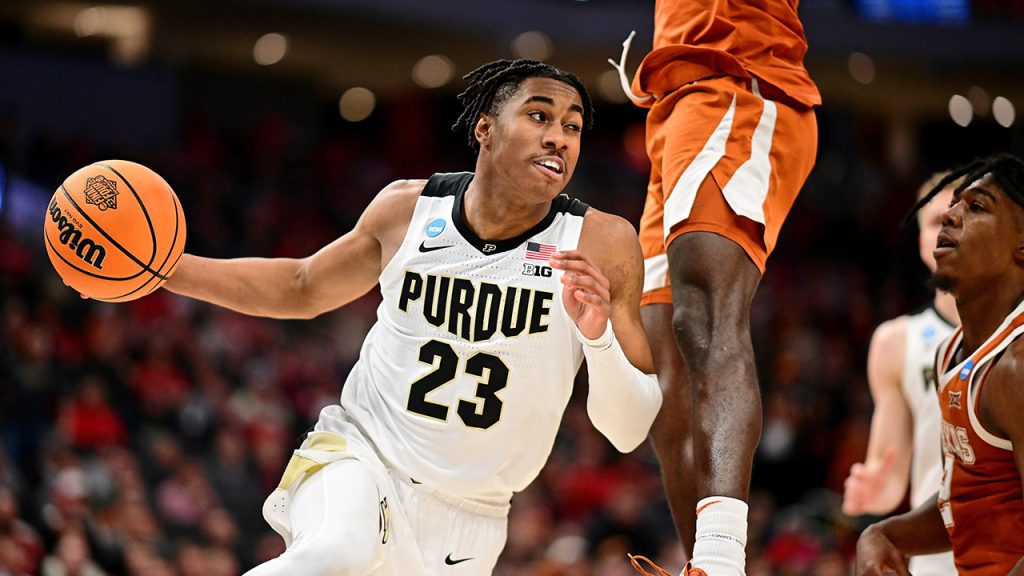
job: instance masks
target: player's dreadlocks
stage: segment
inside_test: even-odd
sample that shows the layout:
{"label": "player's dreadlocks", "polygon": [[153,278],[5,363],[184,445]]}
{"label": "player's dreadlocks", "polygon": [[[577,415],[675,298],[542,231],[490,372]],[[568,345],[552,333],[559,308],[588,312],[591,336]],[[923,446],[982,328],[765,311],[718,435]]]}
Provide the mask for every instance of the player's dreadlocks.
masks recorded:
{"label": "player's dreadlocks", "polygon": [[1014,156],[1007,154],[1000,154],[976,160],[950,172],[943,178],[925,195],[914,205],[904,219],[904,225],[912,220],[916,213],[941,191],[945,189],[960,178],[963,180],[954,188],[954,195],[958,194],[975,182],[990,173],[995,181],[1007,196],[1024,209],[1024,161]]}
{"label": "player's dreadlocks", "polygon": [[572,86],[579,93],[583,106],[583,121],[585,129],[589,129],[593,122],[593,107],[588,93],[580,80],[574,75],[547,64],[532,60],[521,59],[517,60],[499,60],[482,66],[463,77],[470,83],[458,97],[464,108],[461,115],[452,127],[453,131],[463,131],[467,134],[468,142],[471,148],[478,151],[479,145],[474,135],[475,127],[481,113],[492,115],[514,94],[524,79],[535,77],[551,78]]}

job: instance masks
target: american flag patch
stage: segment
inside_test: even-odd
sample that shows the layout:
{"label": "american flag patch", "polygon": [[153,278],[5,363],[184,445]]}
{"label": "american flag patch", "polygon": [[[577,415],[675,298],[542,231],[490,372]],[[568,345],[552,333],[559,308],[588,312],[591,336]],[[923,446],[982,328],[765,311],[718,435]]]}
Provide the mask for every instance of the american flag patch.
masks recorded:
{"label": "american flag patch", "polygon": [[527,244],[526,259],[542,260],[546,261],[550,259],[553,254],[557,251],[557,246],[555,245],[544,244],[535,242],[528,242]]}

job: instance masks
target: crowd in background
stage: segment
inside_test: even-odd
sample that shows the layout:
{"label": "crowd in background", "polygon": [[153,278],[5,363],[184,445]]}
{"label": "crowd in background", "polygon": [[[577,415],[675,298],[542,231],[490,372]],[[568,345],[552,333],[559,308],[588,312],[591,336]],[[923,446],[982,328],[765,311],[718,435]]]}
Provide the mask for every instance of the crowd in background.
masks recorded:
{"label": "crowd in background", "polygon": [[[279,321],[251,318],[162,292],[118,306],[85,300],[61,283],[44,254],[41,234],[44,202],[64,177],[89,162],[114,157],[143,162],[160,172],[179,193],[188,221],[187,251],[208,256],[305,256],[349,229],[373,194],[393,178],[426,177],[433,171],[472,170],[472,156],[443,126],[454,119],[449,105],[427,100],[418,106],[394,104],[372,128],[306,126],[270,111],[233,126],[196,107],[183,115],[174,147],[139,151],[100,144],[87,134],[67,135],[41,130],[8,139],[2,158],[9,178],[38,188],[38,215],[7,212],[0,223],[0,575],[90,576],[231,576],[282,552],[283,542],[261,519],[261,503],[277,483],[299,433],[316,420],[319,408],[336,401],[380,300],[376,293],[312,321]],[[924,269],[917,261],[913,232],[897,228],[922,173],[895,179],[841,135],[853,125],[851,117],[823,112],[819,163],[783,232],[753,307],[753,332],[764,401],[764,431],[756,457],[748,552],[748,575],[847,575],[857,535],[866,523],[838,512],[842,483],[851,464],[864,456],[871,408],[864,367],[868,338],[878,322],[925,303]],[[631,574],[626,552],[646,554],[673,571],[685,562],[670,520],[653,451],[646,445],[629,455],[618,454],[588,422],[585,378],[579,380],[550,460],[533,486],[513,498],[507,545],[496,573],[500,576],[615,576]],[[638,222],[648,169],[642,145],[642,112],[606,107],[599,110],[597,128],[584,136],[583,159],[569,193]],[[18,131],[16,111],[0,122],[0,130]]]}

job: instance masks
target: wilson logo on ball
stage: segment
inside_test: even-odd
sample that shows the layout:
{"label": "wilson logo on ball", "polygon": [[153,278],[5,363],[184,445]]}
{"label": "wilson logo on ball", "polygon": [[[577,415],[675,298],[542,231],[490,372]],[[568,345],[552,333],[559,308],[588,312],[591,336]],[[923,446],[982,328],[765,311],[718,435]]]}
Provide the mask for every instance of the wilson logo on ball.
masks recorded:
{"label": "wilson logo on ball", "polygon": [[84,192],[87,203],[95,205],[102,211],[109,209],[117,209],[117,194],[116,183],[100,175],[86,180],[87,185]]}
{"label": "wilson logo on ball", "polygon": [[63,213],[55,200],[50,200],[49,213],[52,220],[56,225],[59,231],[59,241],[73,250],[78,258],[97,269],[101,269],[106,253],[105,248],[89,238],[82,239],[82,233]]}

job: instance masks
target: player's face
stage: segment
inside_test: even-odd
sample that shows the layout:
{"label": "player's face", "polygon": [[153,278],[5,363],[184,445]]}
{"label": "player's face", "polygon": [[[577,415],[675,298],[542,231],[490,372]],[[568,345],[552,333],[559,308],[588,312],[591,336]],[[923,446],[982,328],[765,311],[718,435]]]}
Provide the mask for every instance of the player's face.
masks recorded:
{"label": "player's face", "polygon": [[934,253],[936,264],[934,277],[936,285],[957,295],[980,292],[1000,282],[1005,275],[1020,263],[1016,252],[1024,239],[1024,210],[1005,194],[990,175],[986,175],[952,198],[951,206],[944,214]]}
{"label": "player's face", "polygon": [[538,77],[522,80],[517,92],[503,105],[496,118],[490,148],[497,172],[525,183],[534,182],[552,198],[563,190],[573,174],[580,150],[581,136],[584,118],[581,97],[573,87],[558,80]]}
{"label": "player's face", "polygon": [[942,225],[943,215],[951,204],[952,196],[952,187],[941,191],[924,206],[920,210],[917,215],[919,228],[919,251],[922,261],[931,272],[935,271],[936,262],[933,253],[936,247],[937,238]]}

